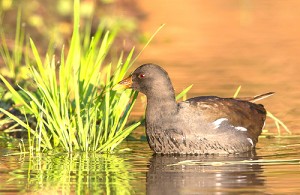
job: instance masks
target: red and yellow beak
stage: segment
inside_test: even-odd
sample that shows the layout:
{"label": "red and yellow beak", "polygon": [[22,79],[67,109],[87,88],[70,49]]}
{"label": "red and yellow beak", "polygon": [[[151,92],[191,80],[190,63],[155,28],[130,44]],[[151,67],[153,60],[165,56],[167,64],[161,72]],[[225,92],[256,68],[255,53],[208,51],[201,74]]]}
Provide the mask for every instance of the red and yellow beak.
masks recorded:
{"label": "red and yellow beak", "polygon": [[126,89],[131,88],[132,84],[132,76],[130,76],[126,78],[121,81],[112,88],[112,90],[119,90],[123,89],[122,90]]}

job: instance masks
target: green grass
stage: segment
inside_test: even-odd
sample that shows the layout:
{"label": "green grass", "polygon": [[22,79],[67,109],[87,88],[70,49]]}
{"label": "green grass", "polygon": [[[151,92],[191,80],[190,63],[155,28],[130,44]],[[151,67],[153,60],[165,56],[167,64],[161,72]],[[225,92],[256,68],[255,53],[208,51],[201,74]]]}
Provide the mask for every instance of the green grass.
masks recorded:
{"label": "green grass", "polygon": [[[0,28],[0,38],[1,40],[0,53],[5,63],[6,67],[1,69],[1,73],[6,75],[7,77],[11,78],[16,81],[19,81],[20,79],[24,79],[25,76],[26,78],[26,74],[20,74],[25,72],[25,67],[21,66],[24,53],[23,52],[23,45],[25,41],[25,36],[23,28],[21,26],[21,12],[19,9],[17,16],[16,29],[16,33],[14,38],[14,42],[13,46],[14,48],[12,53],[10,53],[10,49],[8,46],[3,28]],[[2,20],[0,20],[0,25],[3,26],[2,24]],[[19,78],[22,77],[24,78]]]}
{"label": "green grass", "polygon": [[[50,54],[43,59],[39,53],[36,45],[33,40],[29,40],[30,54],[28,46],[26,55],[33,56],[33,61],[27,57],[25,59],[31,82],[31,89],[19,86],[20,90],[16,90],[1,73],[0,77],[9,91],[13,99],[17,102],[18,108],[25,115],[25,121],[0,107],[1,111],[28,131],[29,152],[37,152],[51,150],[56,148],[60,148],[67,152],[80,151],[110,152],[140,124],[140,121],[126,127],[127,120],[137,96],[137,92],[130,90],[125,91],[120,94],[111,90],[111,87],[124,77],[132,63],[133,50],[125,57],[121,54],[116,64],[108,63],[107,56],[118,30],[113,30],[105,32],[104,27],[100,25],[95,35],[91,39],[89,33],[82,33],[80,26],[80,4],[79,0],[75,0],[74,5],[74,16],[73,33],[69,49],[67,53],[62,52],[59,60]],[[2,55],[8,65],[11,74],[14,74],[15,67],[19,65],[13,60],[20,58],[26,54],[21,52],[17,52],[15,57],[10,59],[5,47],[2,47]],[[35,125],[29,122],[34,117]],[[18,37],[17,43],[23,43]]]}

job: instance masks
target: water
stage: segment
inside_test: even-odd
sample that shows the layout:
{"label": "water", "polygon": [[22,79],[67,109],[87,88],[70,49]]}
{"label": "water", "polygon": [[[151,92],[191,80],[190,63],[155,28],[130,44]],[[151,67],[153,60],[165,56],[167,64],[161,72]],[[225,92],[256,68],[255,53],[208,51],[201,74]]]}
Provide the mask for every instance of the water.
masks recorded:
{"label": "water", "polygon": [[299,192],[300,172],[300,151],[299,137],[286,137],[284,138],[260,138],[256,152],[234,156],[219,156],[215,155],[203,156],[153,156],[146,142],[130,141],[122,143],[122,152],[113,155],[99,154],[75,154],[71,155],[59,153],[31,157],[27,155],[6,155],[13,154],[11,150],[1,149],[0,174],[0,194],[24,193],[63,194],[72,194],[76,192],[82,194],[189,194],[282,194],[286,193],[295,194]]}

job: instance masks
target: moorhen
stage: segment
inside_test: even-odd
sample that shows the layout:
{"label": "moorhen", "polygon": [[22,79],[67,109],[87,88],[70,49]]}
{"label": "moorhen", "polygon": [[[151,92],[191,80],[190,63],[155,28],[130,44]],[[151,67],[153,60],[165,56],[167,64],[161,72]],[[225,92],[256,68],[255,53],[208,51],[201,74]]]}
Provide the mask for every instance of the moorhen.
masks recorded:
{"label": "moorhen", "polygon": [[175,93],[170,79],[166,71],[158,65],[152,64],[144,64],[136,69],[130,76],[117,84],[113,89],[127,88],[131,88],[145,94],[147,98],[146,117],[146,131],[148,142],[150,147],[155,153],[168,154],[220,154],[243,153],[253,150],[258,140],[258,136],[260,135],[266,119],[266,111],[262,105],[253,103],[255,101],[270,96],[273,92],[268,93],[251,98],[245,99],[224,98],[213,96],[204,96],[196,97],[177,103],[175,99]]}

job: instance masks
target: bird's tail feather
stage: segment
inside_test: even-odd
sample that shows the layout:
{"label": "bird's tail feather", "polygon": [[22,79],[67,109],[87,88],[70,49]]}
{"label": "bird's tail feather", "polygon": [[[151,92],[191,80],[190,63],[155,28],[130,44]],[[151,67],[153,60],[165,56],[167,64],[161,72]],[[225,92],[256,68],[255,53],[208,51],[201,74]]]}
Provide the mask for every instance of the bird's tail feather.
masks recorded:
{"label": "bird's tail feather", "polygon": [[235,99],[242,100],[252,102],[253,102],[253,103],[258,101],[269,97],[273,95],[275,92],[270,92],[262,94],[252,97],[247,97],[237,98]]}

